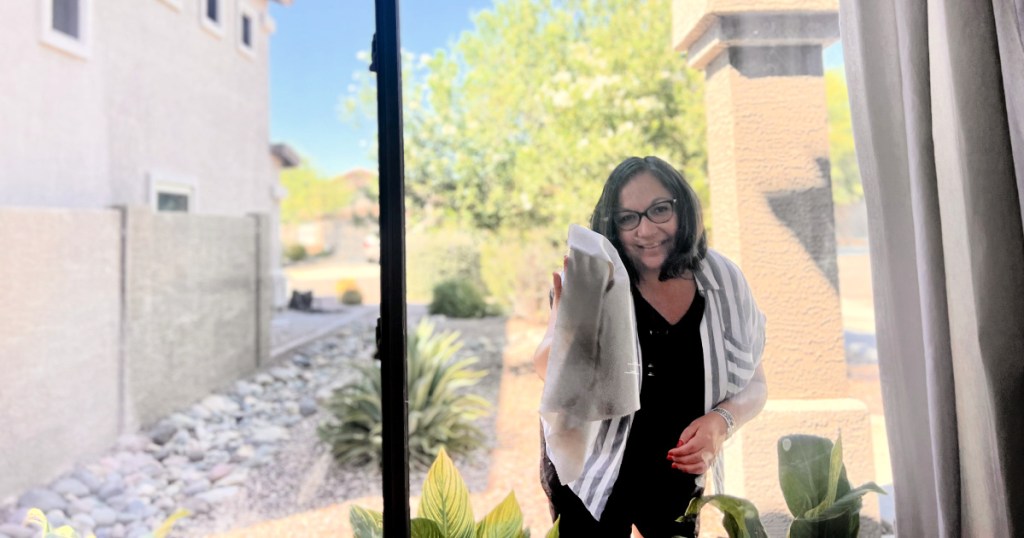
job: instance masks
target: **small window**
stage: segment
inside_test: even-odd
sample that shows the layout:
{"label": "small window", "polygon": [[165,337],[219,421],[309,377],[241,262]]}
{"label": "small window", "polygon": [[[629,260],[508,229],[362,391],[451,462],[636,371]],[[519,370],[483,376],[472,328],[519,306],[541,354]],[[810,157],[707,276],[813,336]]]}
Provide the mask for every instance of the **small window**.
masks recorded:
{"label": "small window", "polygon": [[219,0],[204,0],[205,4],[205,17],[212,22],[219,25],[220,20],[219,5]]}
{"label": "small window", "polygon": [[193,178],[162,172],[149,172],[148,176],[149,184],[149,198],[151,206],[157,212],[194,212],[196,208],[196,201],[195,197],[197,181]]}
{"label": "small window", "polygon": [[159,192],[157,202],[157,211],[172,212],[188,212],[189,208],[189,194],[174,192]]}
{"label": "small window", "polygon": [[91,0],[42,0],[40,4],[41,8],[41,38],[42,42],[57,49],[82,58],[88,58],[90,41],[90,22],[89,17]]}
{"label": "small window", "polygon": [[225,14],[223,10],[223,0],[199,0],[200,21],[203,27],[220,38],[224,35],[224,25],[223,20]]}
{"label": "small window", "polygon": [[81,23],[80,0],[53,0],[52,17],[52,29],[77,40],[81,38]]}
{"label": "small window", "polygon": [[247,14],[242,14],[241,19],[241,28],[242,30],[241,35],[242,45],[247,48],[251,49],[253,48],[252,33],[252,17]]}
{"label": "small window", "polygon": [[257,12],[244,0],[240,0],[237,6],[238,36],[238,47],[240,51],[251,58],[255,57],[255,48],[256,30]]}

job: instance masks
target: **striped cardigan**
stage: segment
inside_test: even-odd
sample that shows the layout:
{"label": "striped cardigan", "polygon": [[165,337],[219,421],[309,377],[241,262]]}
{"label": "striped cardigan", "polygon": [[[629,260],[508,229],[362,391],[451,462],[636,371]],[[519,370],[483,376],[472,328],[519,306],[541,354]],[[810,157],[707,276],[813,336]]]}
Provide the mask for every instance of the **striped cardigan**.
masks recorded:
{"label": "striped cardigan", "polygon": [[[699,269],[694,274],[698,291],[705,299],[705,312],[700,324],[705,376],[705,412],[743,390],[749,382],[762,358],[765,340],[765,316],[758,308],[746,280],[735,263],[716,251],[709,249]],[[593,444],[589,449],[582,475],[569,485],[594,516],[599,519],[618,474],[632,420],[632,414],[603,421]],[[722,458],[719,454],[711,470],[716,492],[722,492],[724,479]],[[697,482],[703,484],[703,476]]]}

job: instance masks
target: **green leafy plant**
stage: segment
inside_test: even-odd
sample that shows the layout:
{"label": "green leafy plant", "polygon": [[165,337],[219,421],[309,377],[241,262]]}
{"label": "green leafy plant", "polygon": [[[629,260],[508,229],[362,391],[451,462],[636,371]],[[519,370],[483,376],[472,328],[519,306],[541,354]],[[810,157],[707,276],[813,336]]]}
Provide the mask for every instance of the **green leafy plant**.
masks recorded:
{"label": "green leafy plant", "polygon": [[[68,525],[64,525],[57,528],[53,529],[43,511],[37,508],[32,508],[27,512],[24,525],[36,525],[40,530],[41,534],[41,538],[81,538],[81,534]],[[187,510],[179,509],[171,515],[155,530],[151,533],[146,535],[146,538],[166,538],[176,522],[191,514]],[[90,533],[84,538],[95,538],[94,534]]]}
{"label": "green leafy plant", "polygon": [[308,254],[305,246],[298,244],[292,244],[285,247],[284,252],[285,258],[292,262],[300,261],[307,258]]}
{"label": "green leafy plant", "polygon": [[[853,489],[847,477],[843,461],[841,436],[833,443],[830,439],[808,435],[789,435],[779,439],[778,446],[780,486],[793,519],[786,536],[792,538],[829,537],[855,537],[859,534],[862,497],[870,492],[886,493],[872,481]],[[723,525],[731,538],[767,537],[756,509],[750,501],[724,495],[714,495],[692,500],[685,516],[697,515],[705,504],[711,504],[723,511]]]}
{"label": "green leafy plant", "polygon": [[479,288],[470,282],[458,279],[449,279],[438,284],[433,290],[433,298],[428,308],[430,314],[440,314],[456,318],[469,318],[482,317],[488,313],[488,307]]}
{"label": "green leafy plant", "polygon": [[[523,527],[523,516],[513,491],[480,521],[475,523],[469,500],[469,492],[463,479],[446,452],[442,448],[431,466],[424,482],[418,512],[420,516],[411,520],[411,538],[530,538],[529,529]],[[350,511],[350,520],[355,538],[380,538],[384,537],[382,513],[355,506]],[[547,534],[545,538],[559,538],[558,520]]]}
{"label": "green leafy plant", "polygon": [[[485,436],[473,422],[489,413],[490,404],[478,395],[466,393],[465,389],[477,384],[486,372],[469,368],[478,361],[475,357],[456,359],[456,355],[461,348],[458,332],[435,334],[433,324],[423,319],[408,339],[409,450],[411,462],[426,467],[445,447],[450,453],[461,454],[466,453],[482,445]],[[361,375],[358,380],[338,389],[327,404],[333,419],[319,427],[319,434],[322,440],[330,445],[335,459],[340,463],[364,464],[379,461],[382,441],[381,382],[379,362],[355,364]]]}

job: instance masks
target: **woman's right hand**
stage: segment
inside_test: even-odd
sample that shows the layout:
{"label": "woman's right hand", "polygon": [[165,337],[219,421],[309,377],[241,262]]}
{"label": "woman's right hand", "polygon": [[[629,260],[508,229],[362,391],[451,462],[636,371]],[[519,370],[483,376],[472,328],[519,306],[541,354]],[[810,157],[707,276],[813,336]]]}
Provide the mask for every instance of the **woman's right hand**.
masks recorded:
{"label": "woman's right hand", "polygon": [[[560,299],[562,294],[562,278],[560,272],[552,272],[552,297],[547,330],[534,355],[534,364],[536,372],[542,380],[546,378],[546,369],[552,341],[555,331],[555,327]],[[563,258],[563,270],[567,267],[568,261],[568,255]]]}

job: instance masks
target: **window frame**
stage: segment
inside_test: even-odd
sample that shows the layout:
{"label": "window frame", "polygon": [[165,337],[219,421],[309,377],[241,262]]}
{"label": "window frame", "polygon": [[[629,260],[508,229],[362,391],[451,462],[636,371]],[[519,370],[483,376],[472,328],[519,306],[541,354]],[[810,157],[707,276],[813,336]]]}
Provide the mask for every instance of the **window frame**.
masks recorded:
{"label": "window frame", "polygon": [[79,9],[79,17],[78,22],[79,36],[76,38],[58,30],[53,27],[54,4],[55,0],[42,0],[40,4],[40,39],[43,44],[81,59],[87,59],[91,58],[92,30],[92,0],[77,0]]}
{"label": "window frame", "polygon": [[[228,3],[224,0],[197,0],[198,10],[198,14],[201,26],[213,35],[220,38],[225,37],[225,29],[226,25],[224,21],[227,15],[225,8]],[[217,6],[218,19],[215,21],[210,19],[207,15],[208,2],[216,2]]]}

